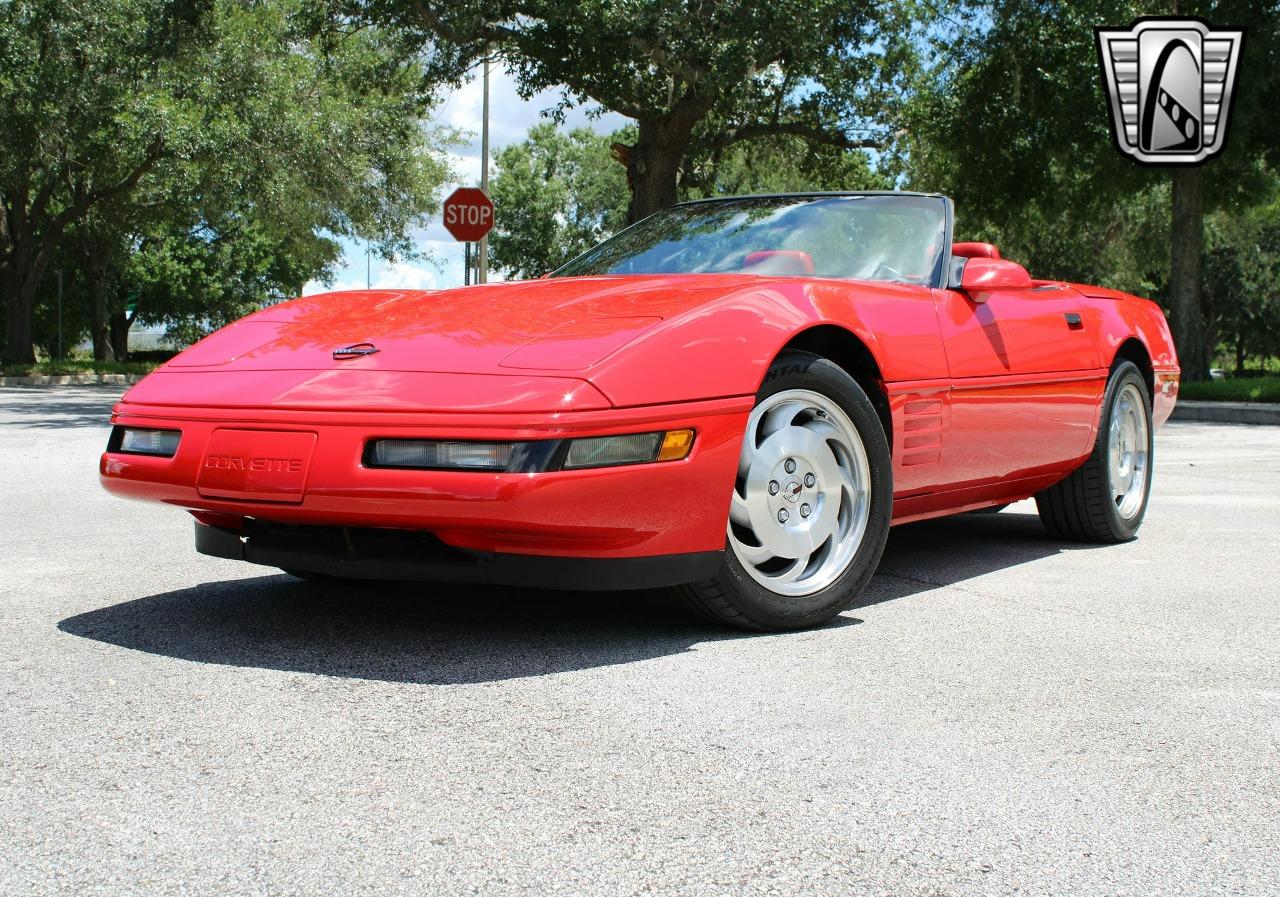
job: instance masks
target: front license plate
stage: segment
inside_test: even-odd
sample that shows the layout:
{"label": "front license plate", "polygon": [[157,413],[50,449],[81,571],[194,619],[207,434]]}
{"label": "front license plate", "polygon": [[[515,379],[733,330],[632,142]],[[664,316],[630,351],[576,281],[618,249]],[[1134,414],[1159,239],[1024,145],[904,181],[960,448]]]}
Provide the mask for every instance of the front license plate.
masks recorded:
{"label": "front license plate", "polygon": [[219,429],[214,431],[207,445],[197,484],[199,494],[206,497],[242,499],[299,504],[303,498],[308,467],[316,440],[315,433],[265,431],[233,429]]}

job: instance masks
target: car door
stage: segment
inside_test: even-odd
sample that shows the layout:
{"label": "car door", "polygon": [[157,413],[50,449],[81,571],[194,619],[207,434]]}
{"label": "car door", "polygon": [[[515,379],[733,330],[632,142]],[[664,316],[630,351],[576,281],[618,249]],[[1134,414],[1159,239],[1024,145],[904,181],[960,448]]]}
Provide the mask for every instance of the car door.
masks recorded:
{"label": "car door", "polygon": [[950,422],[943,456],[946,477],[953,486],[1030,477],[1079,460],[1090,448],[1106,372],[1100,368],[1096,314],[1084,305],[1081,295],[1063,284],[1042,284],[973,294],[951,289],[934,291],[952,386],[949,394]]}

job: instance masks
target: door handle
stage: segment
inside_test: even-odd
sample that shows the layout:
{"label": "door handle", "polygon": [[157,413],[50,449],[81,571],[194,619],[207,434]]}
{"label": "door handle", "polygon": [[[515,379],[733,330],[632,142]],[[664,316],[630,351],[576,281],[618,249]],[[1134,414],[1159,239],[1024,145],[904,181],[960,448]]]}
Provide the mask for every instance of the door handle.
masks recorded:
{"label": "door handle", "polygon": [[1080,313],[1068,312],[1064,314],[1069,329],[1074,330],[1083,330],[1084,326]]}

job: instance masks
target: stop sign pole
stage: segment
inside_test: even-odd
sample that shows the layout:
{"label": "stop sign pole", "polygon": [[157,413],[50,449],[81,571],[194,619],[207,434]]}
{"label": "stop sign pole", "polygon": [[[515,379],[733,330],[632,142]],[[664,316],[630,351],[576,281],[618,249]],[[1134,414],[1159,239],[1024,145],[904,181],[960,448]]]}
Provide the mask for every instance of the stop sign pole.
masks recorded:
{"label": "stop sign pole", "polygon": [[[487,52],[483,64],[483,97],[482,120],[482,138],[481,145],[482,151],[480,189],[488,197],[489,139],[490,60]],[[488,264],[488,239],[487,234],[479,242],[478,282],[482,284],[487,282]],[[486,49],[491,52],[491,45]]]}
{"label": "stop sign pole", "polygon": [[[485,237],[493,225],[494,211],[493,204],[483,190],[476,188],[465,187],[456,189],[446,200],[443,208],[444,224],[449,233],[457,240],[467,244],[480,241]],[[470,249],[468,244],[463,250],[468,263],[465,280],[469,283],[470,273],[469,257]]]}

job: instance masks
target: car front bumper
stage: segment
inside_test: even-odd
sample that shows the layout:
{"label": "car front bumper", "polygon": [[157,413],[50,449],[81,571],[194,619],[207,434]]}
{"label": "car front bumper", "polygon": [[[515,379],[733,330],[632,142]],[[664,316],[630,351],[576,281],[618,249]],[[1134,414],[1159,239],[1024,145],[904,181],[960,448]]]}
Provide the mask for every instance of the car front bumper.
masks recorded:
{"label": "car front bumper", "polygon": [[[426,531],[448,549],[486,554],[608,559],[700,554],[724,550],[728,506],[751,396],[663,406],[534,414],[353,412],[160,406],[121,402],[111,421],[120,426],[181,430],[177,453],[170,458],[107,451],[100,459],[100,482],[112,494],[188,508],[204,523],[234,534],[252,520],[301,526]],[[693,449],[685,460],[593,469],[519,474],[370,468],[361,463],[366,444],[372,438],[511,440],[555,439],[681,428],[697,431]],[[314,434],[315,439],[300,495],[231,498],[203,494],[198,483],[215,431],[230,430]]]}
{"label": "car front bumper", "polygon": [[415,530],[287,525],[249,519],[237,530],[195,522],[195,548],[202,554],[280,568],[290,572],[317,574],[343,579],[451,583],[477,583],[595,591],[657,588],[711,578],[722,562],[723,550],[638,557],[574,557],[485,552],[448,548],[429,532]]}

